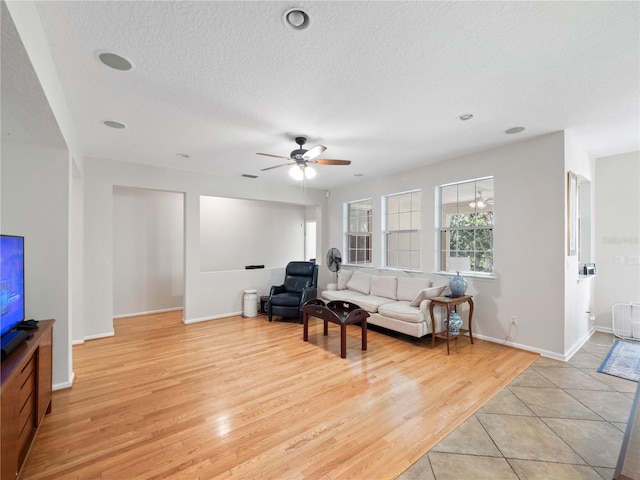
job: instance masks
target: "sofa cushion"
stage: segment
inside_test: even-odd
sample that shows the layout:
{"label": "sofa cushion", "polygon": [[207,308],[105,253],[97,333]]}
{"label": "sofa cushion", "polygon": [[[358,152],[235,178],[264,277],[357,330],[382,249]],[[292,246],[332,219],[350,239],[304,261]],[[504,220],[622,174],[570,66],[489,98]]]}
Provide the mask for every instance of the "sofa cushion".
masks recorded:
{"label": "sofa cushion", "polygon": [[351,270],[340,270],[342,271],[338,271],[337,278],[337,289],[340,290],[344,290],[347,288],[347,284],[351,277],[353,273],[353,271]]}
{"label": "sofa cushion", "polygon": [[398,283],[396,300],[406,301],[410,302],[414,300],[419,293],[424,289],[432,286],[432,282],[428,279],[415,277],[405,278],[401,277],[397,279]]}
{"label": "sofa cushion", "polygon": [[360,293],[355,291],[349,290],[324,290],[321,295],[324,299],[329,301],[338,300],[349,300],[353,297],[362,295]]}
{"label": "sofa cushion", "polygon": [[379,306],[378,310],[378,314],[388,317],[399,320],[413,323],[417,323],[425,321],[425,317],[423,313],[419,308],[410,306],[408,301],[396,301]]}
{"label": "sofa cushion", "polygon": [[444,292],[446,288],[446,284],[445,286],[432,287],[421,290],[418,294],[413,300],[410,304],[410,306],[418,307],[423,300],[441,296]]}
{"label": "sofa cushion", "polygon": [[371,281],[371,285],[370,294],[376,296],[380,297],[384,297],[388,299],[396,300],[397,284],[397,278],[390,276],[372,276]]}
{"label": "sofa cushion", "polygon": [[352,290],[359,292],[363,294],[368,295],[370,291],[371,280],[372,276],[368,274],[361,271],[355,271],[347,283],[347,289]]}
{"label": "sofa cushion", "polygon": [[393,301],[388,298],[384,297],[380,297],[371,295],[361,295],[349,298],[349,301],[358,305],[362,309],[370,313],[375,313],[379,311],[379,307]]}

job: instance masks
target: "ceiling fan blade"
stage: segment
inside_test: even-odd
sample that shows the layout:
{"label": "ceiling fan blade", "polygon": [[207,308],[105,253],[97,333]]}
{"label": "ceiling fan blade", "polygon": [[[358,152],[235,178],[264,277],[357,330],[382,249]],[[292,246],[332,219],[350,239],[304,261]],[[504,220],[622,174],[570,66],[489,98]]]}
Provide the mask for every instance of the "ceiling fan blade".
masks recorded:
{"label": "ceiling fan blade", "polygon": [[283,156],[271,154],[263,153],[255,153],[258,155],[268,156],[270,157],[282,159],[288,160],[291,158],[289,157]]}
{"label": "ceiling fan blade", "polygon": [[295,165],[295,162],[289,162],[291,163],[287,163],[274,166],[261,169],[260,171],[265,171],[273,169],[282,167],[284,166]]}
{"label": "ceiling fan blade", "polygon": [[347,160],[329,159],[319,159],[309,162],[311,163],[315,163],[321,165],[350,165],[351,161]]}
{"label": "ceiling fan blade", "polygon": [[307,160],[312,160],[314,159],[323,153],[323,152],[328,148],[322,145],[317,145],[309,150],[304,154],[304,158]]}

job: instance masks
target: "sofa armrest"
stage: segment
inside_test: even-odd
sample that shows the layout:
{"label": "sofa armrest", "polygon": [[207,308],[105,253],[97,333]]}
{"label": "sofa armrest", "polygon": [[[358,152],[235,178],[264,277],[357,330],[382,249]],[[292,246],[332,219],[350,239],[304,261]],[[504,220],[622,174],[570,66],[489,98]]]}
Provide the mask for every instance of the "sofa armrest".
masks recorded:
{"label": "sofa armrest", "polygon": [[[435,327],[436,333],[443,331],[442,321],[443,319],[443,308],[437,304],[434,308],[434,317]],[[421,301],[419,308],[425,319],[429,322],[431,322],[431,318],[429,310],[431,301],[430,299],[425,299]]]}
{"label": "sofa armrest", "polygon": [[329,291],[336,291],[338,290],[337,285],[337,283],[328,283],[327,286],[326,290]]}

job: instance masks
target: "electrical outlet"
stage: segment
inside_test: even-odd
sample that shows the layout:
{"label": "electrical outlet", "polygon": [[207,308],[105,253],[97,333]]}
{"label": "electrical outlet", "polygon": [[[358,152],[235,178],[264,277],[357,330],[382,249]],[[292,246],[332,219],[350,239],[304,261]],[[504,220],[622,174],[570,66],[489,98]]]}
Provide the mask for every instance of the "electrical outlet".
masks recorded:
{"label": "electrical outlet", "polygon": [[517,317],[516,315],[512,315],[511,318],[511,325],[513,326],[517,326]]}

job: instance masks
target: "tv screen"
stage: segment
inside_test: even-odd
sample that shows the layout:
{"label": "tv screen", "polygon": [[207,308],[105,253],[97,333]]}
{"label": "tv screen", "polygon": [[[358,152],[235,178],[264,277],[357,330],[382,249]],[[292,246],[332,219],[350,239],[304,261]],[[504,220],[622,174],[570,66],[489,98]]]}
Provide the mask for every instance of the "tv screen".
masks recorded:
{"label": "tv screen", "polygon": [[0,332],[0,337],[13,328],[20,322],[25,319],[24,274],[24,237],[7,235],[0,235],[0,305],[1,309]]}

